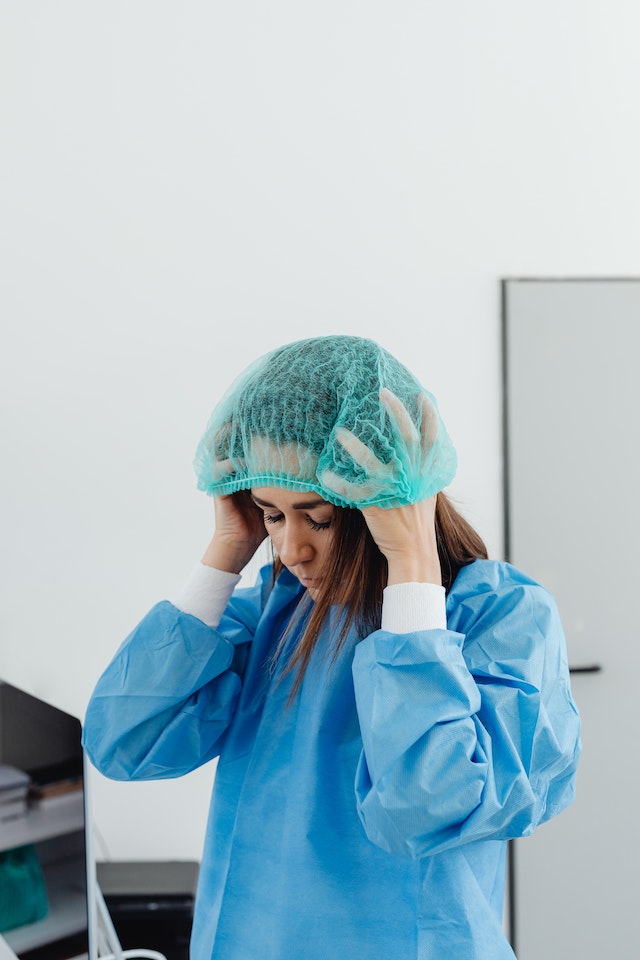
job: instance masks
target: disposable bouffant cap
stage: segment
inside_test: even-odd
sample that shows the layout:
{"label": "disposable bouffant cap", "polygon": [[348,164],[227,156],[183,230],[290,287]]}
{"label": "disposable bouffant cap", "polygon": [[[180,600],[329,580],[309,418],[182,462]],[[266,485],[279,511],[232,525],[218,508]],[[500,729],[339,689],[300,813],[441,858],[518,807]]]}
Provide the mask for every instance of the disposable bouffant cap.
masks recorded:
{"label": "disposable bouffant cap", "polygon": [[274,486],[292,490],[313,491],[334,504],[351,507],[404,505],[425,499],[447,486],[456,474],[456,454],[439,413],[436,400],[403,365],[377,343],[365,338],[335,335],[295,341],[257,359],[236,379],[214,410],[197,449],[194,462],[198,489],[215,496],[259,486]]}

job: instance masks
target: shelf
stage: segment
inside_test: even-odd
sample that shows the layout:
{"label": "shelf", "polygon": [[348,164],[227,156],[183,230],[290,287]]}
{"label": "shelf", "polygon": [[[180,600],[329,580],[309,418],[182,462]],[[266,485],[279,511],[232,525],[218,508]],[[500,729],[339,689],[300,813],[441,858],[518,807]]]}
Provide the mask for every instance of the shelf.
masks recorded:
{"label": "shelf", "polygon": [[19,954],[35,948],[81,932],[87,928],[87,895],[85,887],[80,888],[78,884],[78,876],[84,876],[84,860],[73,859],[52,864],[45,869],[45,875],[49,905],[48,914],[42,920],[4,932],[2,935],[14,952]]}
{"label": "shelf", "polygon": [[82,790],[39,801],[37,805],[30,807],[24,815],[5,821],[0,821],[0,851],[48,839],[52,837],[84,829],[84,799]]}

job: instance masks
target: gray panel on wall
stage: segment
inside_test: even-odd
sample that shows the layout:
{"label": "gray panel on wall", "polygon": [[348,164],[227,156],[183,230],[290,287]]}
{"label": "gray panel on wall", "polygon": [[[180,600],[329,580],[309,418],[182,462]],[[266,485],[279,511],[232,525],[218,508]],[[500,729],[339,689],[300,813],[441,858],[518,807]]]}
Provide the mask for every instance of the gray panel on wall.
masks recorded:
{"label": "gray panel on wall", "polygon": [[567,636],[572,667],[601,666],[601,672],[572,674],[573,691],[582,716],[584,749],[575,803],[558,818],[515,846],[515,936],[520,960],[565,960],[569,957],[633,956],[637,950],[635,914],[640,893],[636,864],[640,848],[637,820],[640,790],[636,728],[640,651],[638,599],[640,520],[640,375],[640,279],[579,280],[514,280],[504,281],[506,506],[507,557],[549,588],[557,600]]}

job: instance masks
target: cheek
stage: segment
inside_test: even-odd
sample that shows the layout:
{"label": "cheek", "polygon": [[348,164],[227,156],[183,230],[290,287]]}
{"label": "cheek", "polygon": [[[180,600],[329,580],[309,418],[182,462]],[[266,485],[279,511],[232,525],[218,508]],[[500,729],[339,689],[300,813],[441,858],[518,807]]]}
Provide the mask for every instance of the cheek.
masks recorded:
{"label": "cheek", "polygon": [[318,546],[318,552],[323,564],[327,562],[333,551],[334,539],[333,535],[331,534],[324,538],[322,544]]}
{"label": "cheek", "polygon": [[277,549],[278,544],[282,538],[281,532],[278,526],[276,525],[265,523],[265,528],[268,536],[275,548]]}

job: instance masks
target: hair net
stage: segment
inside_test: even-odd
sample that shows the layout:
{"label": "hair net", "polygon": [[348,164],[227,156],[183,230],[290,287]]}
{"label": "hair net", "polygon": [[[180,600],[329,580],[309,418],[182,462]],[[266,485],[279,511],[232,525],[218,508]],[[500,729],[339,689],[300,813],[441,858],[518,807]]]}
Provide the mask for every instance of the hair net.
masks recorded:
{"label": "hair net", "polygon": [[361,507],[371,505],[388,507],[415,502],[429,497],[450,483],[456,470],[456,454],[437,409],[436,400],[402,364],[373,340],[353,336],[337,335],[300,340],[281,347],[257,359],[234,382],[214,410],[197,450],[194,463],[199,489],[216,496],[254,487],[271,486],[315,492],[336,505]]}

